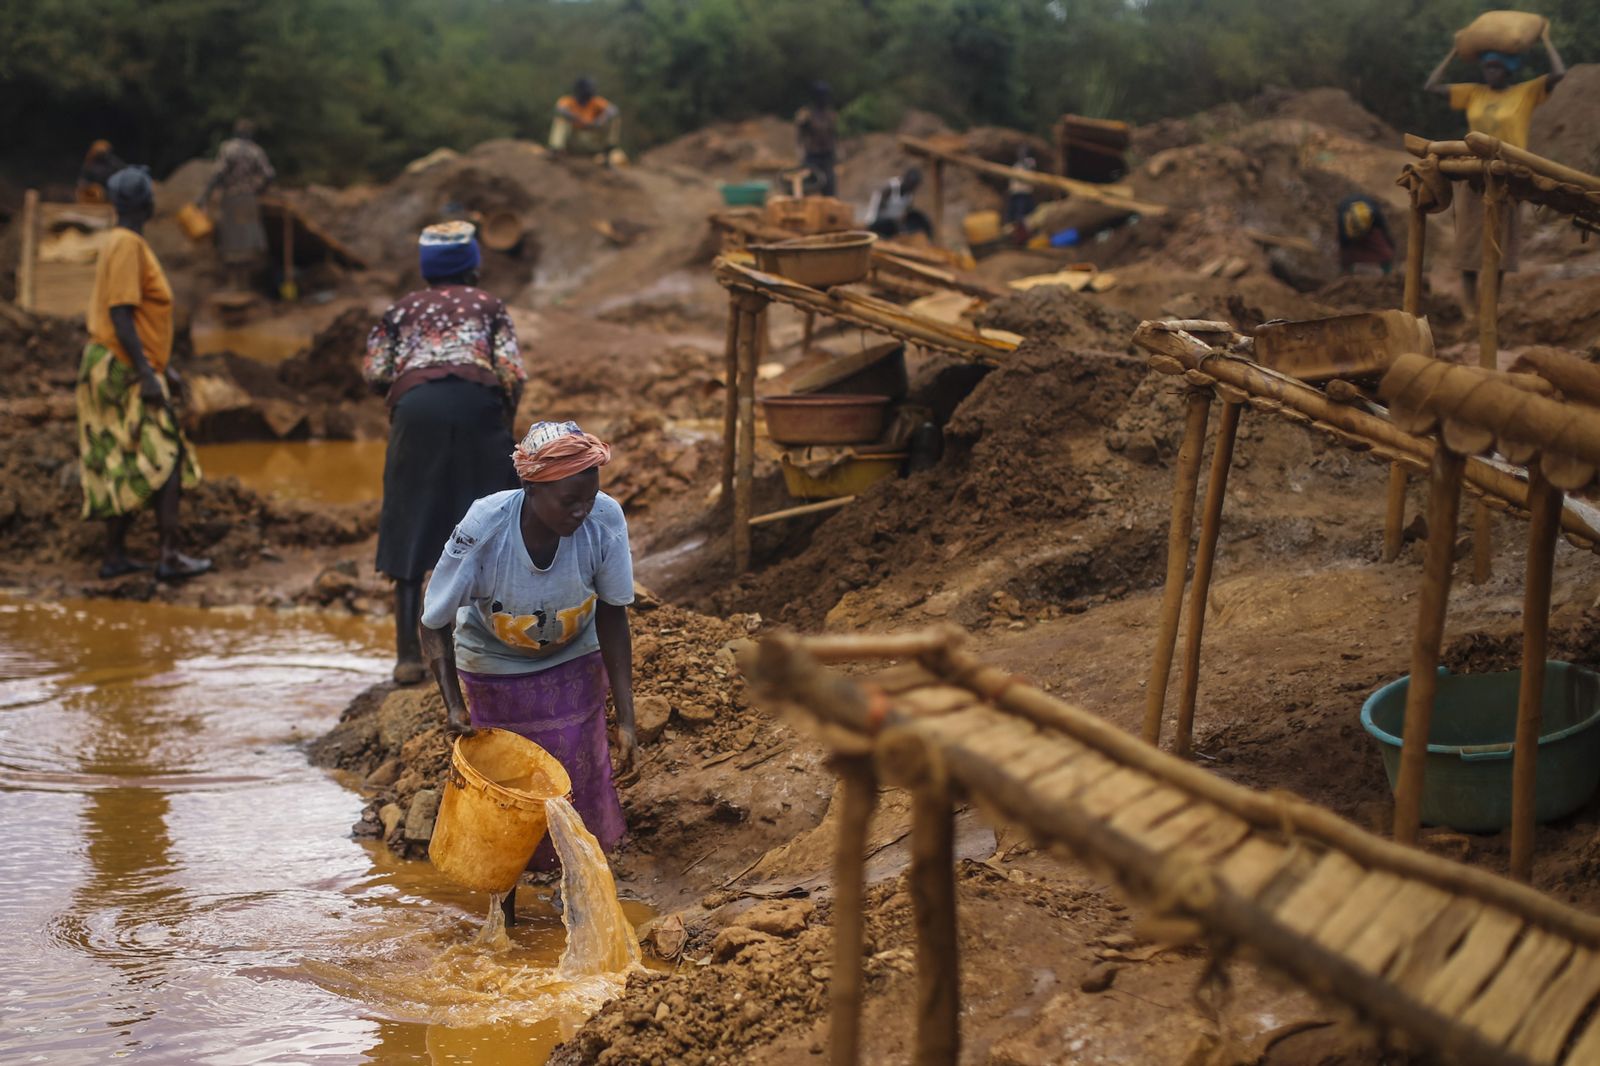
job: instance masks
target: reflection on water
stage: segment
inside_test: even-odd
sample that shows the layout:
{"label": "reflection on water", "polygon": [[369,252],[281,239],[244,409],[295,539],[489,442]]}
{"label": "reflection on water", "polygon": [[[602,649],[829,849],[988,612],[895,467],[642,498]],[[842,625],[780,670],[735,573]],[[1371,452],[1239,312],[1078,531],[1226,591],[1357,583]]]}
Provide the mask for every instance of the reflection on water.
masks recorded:
{"label": "reflection on water", "polygon": [[381,499],[386,441],[353,441],[242,442],[199,446],[196,453],[207,478],[235,477],[256,492],[276,494],[290,499],[338,504],[359,503]]}
{"label": "reflection on water", "polygon": [[554,964],[564,940],[559,922],[539,899],[524,900],[509,949],[490,955],[463,951],[481,924],[487,897],[452,889],[426,863],[404,862],[346,835],[363,801],[306,763],[297,742],[324,730],[354,693],[385,674],[391,635],[366,619],[252,611],[214,611],[105,601],[42,605],[0,600],[0,925],[8,941],[0,960],[0,1062],[97,1063],[120,1058],[159,1063],[380,1062],[536,1063],[576,1020],[530,1015],[516,997],[519,974]]}

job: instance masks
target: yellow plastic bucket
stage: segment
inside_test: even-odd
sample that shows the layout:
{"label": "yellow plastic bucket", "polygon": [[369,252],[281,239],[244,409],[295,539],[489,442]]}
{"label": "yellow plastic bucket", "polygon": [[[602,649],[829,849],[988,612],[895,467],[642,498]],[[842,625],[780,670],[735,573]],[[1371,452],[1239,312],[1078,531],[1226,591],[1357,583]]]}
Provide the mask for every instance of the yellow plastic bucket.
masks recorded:
{"label": "yellow plastic bucket", "polygon": [[571,780],[559,761],[532,741],[507,730],[485,729],[453,743],[450,775],[446,784],[429,849],[430,860],[441,873],[468,889],[496,893],[513,889],[546,832],[545,800],[570,794]]}
{"label": "yellow plastic bucket", "polygon": [[210,236],[214,229],[214,225],[208,215],[196,205],[189,203],[180,207],[176,213],[176,219],[188,238],[197,241]]}

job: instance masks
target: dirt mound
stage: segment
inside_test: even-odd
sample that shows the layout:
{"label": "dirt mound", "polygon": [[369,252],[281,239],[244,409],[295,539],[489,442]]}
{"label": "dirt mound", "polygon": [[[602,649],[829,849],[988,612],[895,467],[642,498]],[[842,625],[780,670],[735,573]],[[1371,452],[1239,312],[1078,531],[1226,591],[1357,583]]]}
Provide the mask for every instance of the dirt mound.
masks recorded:
{"label": "dirt mound", "polygon": [[228,352],[192,358],[182,364],[191,392],[183,417],[192,439],[202,443],[282,439],[374,439],[387,435],[387,411],[381,398],[371,393],[360,369],[372,316],[360,309],[345,310],[299,354],[275,365]]}
{"label": "dirt mound", "polygon": [[[703,757],[741,749],[753,741],[743,684],[737,681],[731,644],[748,634],[747,618],[715,619],[651,601],[632,611],[635,685],[641,740],[652,745],[670,723],[689,737],[684,750]],[[371,799],[353,830],[357,836],[384,836],[397,853],[422,854],[424,842],[407,841],[395,823],[385,832],[382,812],[389,803],[407,811],[418,790],[441,787],[449,762],[449,741],[444,731],[445,709],[436,687],[431,682],[414,687],[374,686],[348,706],[336,726],[308,747],[312,764],[350,772],[362,779]]]}
{"label": "dirt mound", "polygon": [[[1404,294],[1404,276],[1397,271],[1386,276],[1370,275],[1344,275],[1315,292],[1316,299],[1343,313],[1397,309],[1402,306]],[[1448,335],[1463,325],[1464,317],[1458,301],[1448,294],[1436,291],[1426,275],[1423,280],[1421,307],[1437,337],[1442,331]]]}
{"label": "dirt mound", "polygon": [[[820,525],[798,553],[712,597],[723,606],[746,605],[789,624],[815,628],[852,592],[906,586],[895,594],[903,608],[917,605],[934,617],[972,608],[965,593],[943,597],[928,586],[927,575],[950,566],[995,573],[995,588],[1038,581],[1040,558],[1026,559],[1044,543],[1056,544],[1066,523],[1083,515],[1095,496],[1089,471],[1103,459],[1101,436],[1147,373],[1144,360],[1124,354],[1136,318],[1098,306],[1093,299],[1054,286],[1017,294],[990,305],[983,320],[1031,337],[1001,367],[990,372],[955,410],[945,428],[945,456],[938,468],[903,479],[880,482],[853,505]],[[1118,566],[1108,555],[1100,577],[1112,581]]]}
{"label": "dirt mound", "polygon": [[526,229],[521,243],[505,253],[485,249],[484,285],[497,295],[534,306],[638,283],[638,277],[656,277],[690,260],[704,232],[704,216],[718,201],[713,183],[703,174],[632,167],[605,169],[588,160],[555,155],[533,142],[502,139],[485,142],[464,153],[440,152],[418,161],[387,185],[339,190],[318,189],[304,198],[306,209],[335,236],[346,242],[375,266],[396,273],[402,290],[418,284],[415,238],[423,226],[451,217],[515,215]]}
{"label": "dirt mound", "polygon": [[1600,173],[1600,64],[1587,63],[1570,66],[1566,77],[1544,104],[1535,111],[1530,130],[1529,145],[1531,150],[1561,163],[1593,173]]}
{"label": "dirt mound", "polygon": [[1501,337],[1504,344],[1546,344],[1581,350],[1600,346],[1600,287],[1592,276],[1544,278],[1529,274],[1507,274],[1500,312]]}
{"label": "dirt mound", "polygon": [[1245,102],[1220,105],[1191,116],[1167,118],[1136,128],[1132,136],[1132,148],[1136,155],[1147,158],[1167,149],[1215,140],[1256,122],[1276,118],[1307,120],[1373,145],[1396,148],[1402,143],[1399,133],[1364,108],[1343,89],[1324,87],[1296,92],[1280,89],[1270,89]]}
{"label": "dirt mound", "polygon": [[0,397],[40,396],[73,387],[87,336],[81,319],[66,319],[28,313],[9,304],[0,308]]}

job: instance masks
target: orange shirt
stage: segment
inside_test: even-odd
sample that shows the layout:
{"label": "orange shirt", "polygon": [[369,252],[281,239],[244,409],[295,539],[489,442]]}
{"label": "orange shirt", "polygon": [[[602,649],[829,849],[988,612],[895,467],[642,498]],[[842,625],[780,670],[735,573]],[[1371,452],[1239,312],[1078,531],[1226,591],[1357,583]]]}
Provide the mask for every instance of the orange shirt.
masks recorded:
{"label": "orange shirt", "polygon": [[580,104],[573,95],[564,95],[557,102],[556,109],[581,128],[594,127],[613,106],[606,98],[597,94],[591,97],[587,104]]}
{"label": "orange shirt", "polygon": [[1470,130],[1492,136],[1513,147],[1526,148],[1533,111],[1548,98],[1547,76],[1541,76],[1494,91],[1482,83],[1459,83],[1450,85],[1450,107],[1465,112]]}
{"label": "orange shirt", "polygon": [[110,314],[111,307],[133,306],[134,325],[147,361],[158,374],[164,370],[170,357],[173,341],[173,295],[169,282],[153,252],[142,236],[122,227],[112,230],[99,254],[93,290],[87,314],[87,325],[91,340],[108,348],[125,363],[132,364],[117,338]]}

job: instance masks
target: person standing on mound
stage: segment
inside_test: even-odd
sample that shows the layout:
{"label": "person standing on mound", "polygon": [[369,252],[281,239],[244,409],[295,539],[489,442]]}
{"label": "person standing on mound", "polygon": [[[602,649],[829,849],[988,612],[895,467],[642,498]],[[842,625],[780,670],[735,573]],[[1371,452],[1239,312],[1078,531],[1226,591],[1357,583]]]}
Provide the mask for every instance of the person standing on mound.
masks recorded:
{"label": "person standing on mound", "polygon": [[[535,423],[512,456],[522,487],[478,499],[448,539],[428,585],[422,615],[422,649],[445,703],[449,733],[467,737],[480,728],[505,728],[526,737],[559,760],[573,782],[573,805],[604,851],[612,852],[627,828],[613,779],[606,725],[607,691],[613,697],[617,726],[616,755],[621,771],[632,767],[636,748],[631,637],[627,608],[634,598],[628,527],[620,505],[600,489],[599,468],[610,461],[611,447],[568,421]],[[547,835],[531,859],[530,870],[554,870],[559,862]],[[504,906],[510,921],[514,891]]]}

